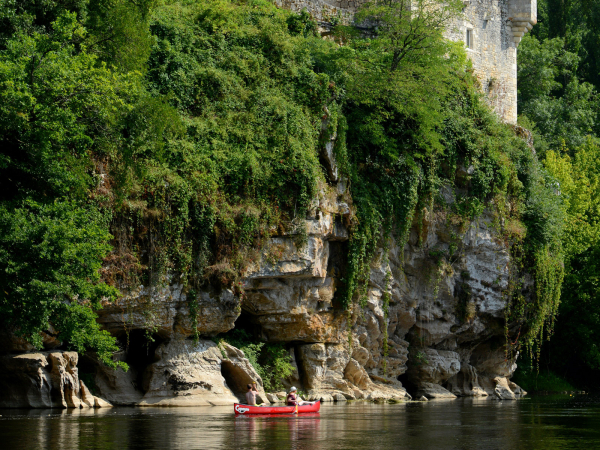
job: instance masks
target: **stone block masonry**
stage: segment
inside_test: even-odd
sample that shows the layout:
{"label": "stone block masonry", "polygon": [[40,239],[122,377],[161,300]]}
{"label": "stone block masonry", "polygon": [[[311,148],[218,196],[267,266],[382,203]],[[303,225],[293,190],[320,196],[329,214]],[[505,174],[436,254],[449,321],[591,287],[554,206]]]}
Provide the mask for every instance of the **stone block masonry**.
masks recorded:
{"label": "stone block masonry", "polygon": [[[465,43],[468,55],[473,64],[474,73],[481,85],[482,91],[486,94],[489,104],[504,121],[513,124],[517,123],[517,47],[523,35],[529,31],[537,21],[537,0],[464,0],[464,8],[462,13],[447,29],[446,36],[453,41]],[[355,12],[366,0],[273,0],[277,6],[296,11],[307,10],[315,19],[328,23],[335,17],[343,21],[350,22]]]}

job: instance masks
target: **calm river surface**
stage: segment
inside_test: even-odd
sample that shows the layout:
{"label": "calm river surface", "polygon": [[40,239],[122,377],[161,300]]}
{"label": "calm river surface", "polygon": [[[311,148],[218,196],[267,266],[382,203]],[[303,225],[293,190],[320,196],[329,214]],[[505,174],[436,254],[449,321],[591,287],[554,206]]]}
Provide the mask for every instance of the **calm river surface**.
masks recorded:
{"label": "calm river surface", "polygon": [[540,396],[517,401],[467,400],[442,401],[391,405],[360,403],[323,405],[319,414],[294,416],[234,417],[231,407],[157,408],[117,408],[92,411],[26,410],[0,410],[0,449],[45,449],[58,450],[81,449],[238,449],[243,448],[266,449],[470,449],[587,449],[600,448],[600,397],[584,396]]}

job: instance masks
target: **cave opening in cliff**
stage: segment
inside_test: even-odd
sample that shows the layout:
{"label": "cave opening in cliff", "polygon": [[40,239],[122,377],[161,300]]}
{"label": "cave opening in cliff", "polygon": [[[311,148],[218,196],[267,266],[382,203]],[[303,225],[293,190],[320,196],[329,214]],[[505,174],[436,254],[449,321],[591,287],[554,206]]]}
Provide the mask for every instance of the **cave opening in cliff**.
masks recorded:
{"label": "cave opening in cliff", "polygon": [[130,330],[128,339],[126,335],[122,338],[126,353],[126,361],[129,366],[138,368],[145,367],[154,362],[154,358],[156,349],[164,340],[158,335],[154,333],[150,333],[145,330],[140,329]]}
{"label": "cave opening in cliff", "polygon": [[262,332],[261,326],[257,322],[254,315],[247,311],[243,309],[242,310],[238,318],[236,319],[233,330],[238,330],[236,333],[246,334],[250,338],[260,340]]}
{"label": "cave opening in cliff", "polygon": [[[225,334],[225,340],[239,348],[242,344],[246,344],[260,340],[260,325],[257,324],[252,314],[244,310],[242,310],[239,316],[235,321],[234,328]],[[255,381],[242,369],[228,360],[221,361],[221,373],[227,385],[232,392],[240,401],[244,401],[247,389],[247,385]]]}
{"label": "cave opening in cliff", "polygon": [[247,392],[247,385],[255,381],[241,368],[226,359],[221,362],[221,373],[225,380],[227,385],[234,395],[242,401],[245,397],[245,393]]}
{"label": "cave opening in cliff", "polygon": [[[348,241],[329,241],[329,254],[327,270],[327,276],[333,279],[335,287],[332,303],[334,310],[340,310],[344,309],[343,302],[341,297],[345,291],[345,282],[343,281],[346,277],[349,246]],[[339,218],[336,218],[336,227],[338,226]],[[339,224],[341,227],[341,222]]]}
{"label": "cave opening in cliff", "polygon": [[98,362],[88,355],[83,353],[79,358],[77,365],[79,378],[91,392],[95,395],[97,394],[97,390],[95,378],[98,370],[97,368]]}
{"label": "cave opening in cliff", "polygon": [[409,381],[407,373],[405,372],[397,377],[398,381],[399,381],[403,384],[402,385],[410,395],[414,398],[415,398],[418,388],[415,384]]}
{"label": "cave opening in cliff", "polygon": [[146,330],[140,329],[130,330],[128,335],[121,336],[119,340],[121,345],[125,350],[125,362],[129,365],[130,369],[135,376],[136,388],[143,391],[143,378],[146,368],[155,361],[155,352],[159,345],[165,340],[155,333],[150,333]]}

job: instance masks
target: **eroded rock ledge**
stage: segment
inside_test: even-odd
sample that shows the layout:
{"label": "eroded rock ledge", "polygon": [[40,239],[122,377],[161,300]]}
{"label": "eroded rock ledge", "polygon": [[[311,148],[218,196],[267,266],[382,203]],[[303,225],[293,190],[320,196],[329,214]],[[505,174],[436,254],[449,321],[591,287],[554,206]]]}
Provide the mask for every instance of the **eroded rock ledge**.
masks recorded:
{"label": "eroded rock ledge", "polygon": [[74,352],[43,352],[4,356],[0,357],[0,408],[80,408],[111,407],[110,403],[92,394],[83,382],[78,378],[78,354]]}

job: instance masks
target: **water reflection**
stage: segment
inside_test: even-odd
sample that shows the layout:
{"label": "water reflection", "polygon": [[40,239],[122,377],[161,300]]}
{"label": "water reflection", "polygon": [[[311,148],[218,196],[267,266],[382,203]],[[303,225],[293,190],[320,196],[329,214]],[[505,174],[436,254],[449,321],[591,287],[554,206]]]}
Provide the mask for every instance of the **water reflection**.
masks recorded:
{"label": "water reflection", "polygon": [[230,437],[229,444],[233,447],[243,443],[260,445],[264,442],[281,442],[290,444],[290,448],[300,450],[311,449],[315,442],[322,439],[321,432],[321,420],[320,413],[310,413],[308,414],[277,416],[237,416],[234,421],[234,432]]}
{"label": "water reflection", "polygon": [[530,449],[597,448],[600,441],[600,400],[591,398],[541,397],[521,401],[467,400],[389,405],[358,403],[346,405],[324,405],[320,413],[278,416],[234,416],[231,408],[128,408],[87,410],[0,410],[0,432],[2,448],[62,450],[77,449],[174,449],[237,448],[312,450],[317,449],[361,449],[372,450],[396,448],[403,449]]}

